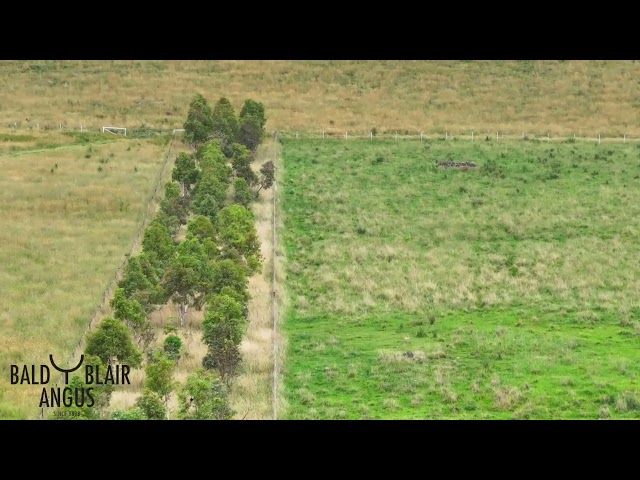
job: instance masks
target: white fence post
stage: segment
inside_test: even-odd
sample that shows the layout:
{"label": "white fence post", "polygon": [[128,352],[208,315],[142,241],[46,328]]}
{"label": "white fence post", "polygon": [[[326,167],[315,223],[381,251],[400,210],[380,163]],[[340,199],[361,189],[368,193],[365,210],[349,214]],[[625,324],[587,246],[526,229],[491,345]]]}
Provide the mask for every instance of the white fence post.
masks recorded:
{"label": "white fence post", "polygon": [[550,140],[550,135],[548,132],[548,144]]}
{"label": "white fence post", "polygon": [[448,140],[448,132],[445,132],[445,140]]}
{"label": "white fence post", "polygon": [[472,143],[474,140],[474,133],[472,130]]}
{"label": "white fence post", "polygon": [[624,134],[623,141],[623,143],[626,143],[626,134]]}
{"label": "white fence post", "polygon": [[370,135],[370,140],[373,140],[373,133],[371,130]]}
{"label": "white fence post", "polygon": [[345,132],[345,139],[349,138],[348,137],[348,132]]}
{"label": "white fence post", "polygon": [[598,142],[600,145],[601,141],[600,134],[598,134]]}
{"label": "white fence post", "polygon": [[421,130],[420,135],[420,140],[422,143],[423,139],[423,133]]}
{"label": "white fence post", "polygon": [[323,130],[322,135],[323,141],[325,138],[325,133]]}
{"label": "white fence post", "polygon": [[298,131],[296,131],[296,139],[298,139]]}

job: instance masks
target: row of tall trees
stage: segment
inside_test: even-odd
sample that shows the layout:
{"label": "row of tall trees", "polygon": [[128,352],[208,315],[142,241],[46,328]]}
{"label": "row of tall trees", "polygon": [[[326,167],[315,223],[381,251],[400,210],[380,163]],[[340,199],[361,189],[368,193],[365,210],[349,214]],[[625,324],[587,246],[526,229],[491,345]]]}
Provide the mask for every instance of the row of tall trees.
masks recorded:
{"label": "row of tall trees", "polygon": [[[201,151],[207,143],[216,139],[225,157],[231,160],[235,180],[234,189],[238,201],[244,206],[249,206],[251,201],[255,199],[261,190],[270,188],[274,179],[274,165],[272,161],[266,162],[256,174],[251,167],[257,148],[262,142],[266,134],[265,127],[267,121],[264,106],[260,103],[250,99],[245,101],[238,116],[236,116],[234,109],[227,97],[221,97],[212,109],[205,98],[197,93],[191,103],[184,126],[185,131],[184,138],[190,144],[193,151],[198,156],[202,156]],[[251,196],[251,189],[255,190]]]}
{"label": "row of tall trees", "polygon": [[[191,375],[180,392],[180,418],[216,419],[229,418],[233,415],[227,400],[227,392],[241,364],[239,347],[248,322],[248,277],[260,270],[262,261],[251,205],[261,190],[271,187],[274,175],[273,162],[266,162],[257,174],[252,167],[257,147],[264,137],[265,116],[263,105],[250,99],[246,101],[237,119],[229,101],[222,97],[212,110],[201,95],[196,95],[191,103],[185,129],[185,140],[192,148],[192,154],[180,153],[176,157],[171,181],[167,183],[159,211],[144,232],[141,253],[130,258],[111,302],[112,316],[103,320],[97,330],[88,337],[85,352],[90,363],[103,366],[120,362],[135,367],[144,365],[146,374],[144,391],[132,409],[114,412],[113,419],[166,419],[169,395],[177,388],[171,377],[181,354],[182,340],[174,333],[166,338],[162,348],[152,348],[156,335],[149,319],[151,313],[169,302],[177,305],[181,328],[189,309],[205,310],[204,341],[208,348],[201,370]],[[99,386],[99,408],[80,408],[80,418],[104,418],[114,386]],[[177,237],[182,226],[186,226],[185,240],[178,242]],[[81,385],[81,377],[74,377],[73,382]]]}
{"label": "row of tall trees", "polygon": [[251,151],[255,151],[264,138],[266,121],[264,106],[260,103],[250,99],[246,100],[237,118],[235,112],[229,100],[225,97],[220,98],[212,109],[202,95],[196,94],[191,103],[184,127],[185,131],[184,138],[191,146],[195,153],[199,146],[211,140],[218,140],[226,156],[231,157],[234,143],[241,144]]}
{"label": "row of tall trees", "polygon": [[[208,349],[203,361],[204,375],[222,382],[216,387],[217,393],[228,392],[241,367],[241,356],[239,348],[248,324],[248,278],[261,269],[262,260],[252,207],[261,190],[272,187],[275,172],[272,160],[265,162],[257,173],[253,167],[256,159],[257,148],[263,140],[266,120],[263,104],[247,99],[237,119],[229,101],[223,96],[211,110],[202,95],[196,95],[191,103],[185,126],[185,137],[192,147],[190,167],[184,169],[184,177],[197,179],[193,185],[184,187],[184,191],[192,196],[193,230],[188,238],[197,238],[215,245],[217,258],[211,267],[213,281],[208,285],[203,305],[205,311],[203,339]],[[183,404],[181,412],[191,412],[194,418],[210,418],[211,412],[200,407],[195,399],[192,406]],[[185,388],[194,399],[203,390],[204,380],[195,376],[189,379]],[[232,412],[222,409],[215,418],[222,418],[224,412],[230,416]],[[197,173],[192,173],[195,162]]]}

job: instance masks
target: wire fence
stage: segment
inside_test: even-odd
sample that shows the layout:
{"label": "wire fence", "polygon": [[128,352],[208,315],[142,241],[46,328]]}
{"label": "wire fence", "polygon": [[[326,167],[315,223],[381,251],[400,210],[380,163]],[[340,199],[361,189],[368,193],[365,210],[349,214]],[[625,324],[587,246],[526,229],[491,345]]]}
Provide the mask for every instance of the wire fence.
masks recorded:
{"label": "wire fence", "polygon": [[[284,139],[335,139],[390,140],[407,140],[436,141],[440,140],[499,141],[567,142],[624,143],[640,142],[640,136],[636,137],[627,134],[613,135],[609,132],[576,132],[568,135],[553,133],[502,131],[462,131],[454,129],[447,131],[420,131],[403,129],[378,131],[372,130],[304,130],[296,131],[292,130],[267,132],[271,137],[275,134]],[[174,134],[185,131],[182,126],[160,128],[143,126],[131,127],[124,125],[115,126],[99,125],[70,125],[63,123],[32,123],[10,122],[0,126],[12,129],[29,130],[34,131],[91,132],[100,133],[106,136],[117,135],[124,135],[135,138],[142,138],[165,134]]]}
{"label": "wire fence", "polygon": [[[173,146],[175,139],[174,133],[165,153],[162,166],[154,182],[154,187],[148,198],[145,209],[139,222],[139,226],[129,251],[125,254],[123,259],[112,278],[108,282],[103,292],[101,301],[97,306],[94,314],[65,365],[65,370],[77,364],[84,349],[87,334],[94,330],[107,313],[118,283],[121,279],[130,257],[134,255],[140,246],[145,230],[154,216],[156,208],[164,194],[164,184],[163,179],[167,178],[169,168],[171,164]],[[65,374],[60,373],[54,386],[58,388],[63,388],[61,384],[65,379]],[[41,408],[40,419],[47,419],[47,408]]]}
{"label": "wire fence", "polygon": [[283,139],[317,140],[321,139],[326,140],[336,139],[347,140],[367,140],[371,141],[382,140],[409,141],[493,141],[497,142],[506,141],[526,141],[540,143],[548,142],[563,143],[583,142],[600,143],[640,143],[640,137],[635,138],[624,134],[620,136],[605,136],[595,132],[593,137],[584,134],[560,135],[552,135],[548,133],[543,135],[524,132],[517,133],[496,131],[492,132],[436,132],[421,132],[402,130],[393,132],[385,131],[381,133],[374,131],[365,132],[361,131],[317,131],[313,132],[307,131],[277,131],[277,137]]}
{"label": "wire fence", "polygon": [[[277,184],[274,170],[274,178],[272,196],[272,268],[272,313],[273,357],[273,420],[278,419],[278,412],[277,408],[278,402],[278,373],[278,303],[277,270],[277,258],[276,260],[277,246],[276,240],[277,234],[277,203]],[[276,141],[273,142],[273,160],[275,166],[277,164],[278,152],[278,145]],[[277,139],[277,133],[274,138]]]}
{"label": "wire fence", "polygon": [[57,132],[98,133],[105,134],[105,136],[116,135],[121,135],[136,138],[143,138],[155,135],[168,134],[173,134],[184,131],[183,126],[173,127],[159,128],[143,126],[131,127],[124,126],[94,125],[89,126],[85,125],[69,125],[65,123],[31,123],[12,122],[0,125],[0,128],[36,132],[40,131],[45,132]]}

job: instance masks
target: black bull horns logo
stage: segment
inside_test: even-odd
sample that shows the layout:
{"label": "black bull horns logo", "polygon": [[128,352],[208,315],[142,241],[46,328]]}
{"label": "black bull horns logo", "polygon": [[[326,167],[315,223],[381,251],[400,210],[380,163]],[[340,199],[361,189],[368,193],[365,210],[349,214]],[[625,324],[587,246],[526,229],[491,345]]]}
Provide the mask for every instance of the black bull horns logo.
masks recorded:
{"label": "black bull horns logo", "polygon": [[65,374],[65,383],[68,384],[68,377],[69,373],[71,373],[79,369],[82,365],[84,361],[84,354],[81,355],[79,364],[73,368],[69,369],[64,369],[56,365],[53,358],[52,354],[50,354],[49,357],[50,362],[53,367],[58,371]]}

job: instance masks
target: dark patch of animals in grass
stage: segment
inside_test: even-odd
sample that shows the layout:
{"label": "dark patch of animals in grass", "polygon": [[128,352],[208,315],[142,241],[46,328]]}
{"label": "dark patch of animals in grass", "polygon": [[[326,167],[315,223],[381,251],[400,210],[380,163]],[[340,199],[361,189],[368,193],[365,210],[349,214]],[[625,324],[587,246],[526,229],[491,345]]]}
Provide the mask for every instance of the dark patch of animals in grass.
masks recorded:
{"label": "dark patch of animals in grass", "polygon": [[441,161],[437,163],[437,166],[443,168],[459,168],[463,169],[474,168],[478,165],[474,162],[465,162],[445,161]]}

